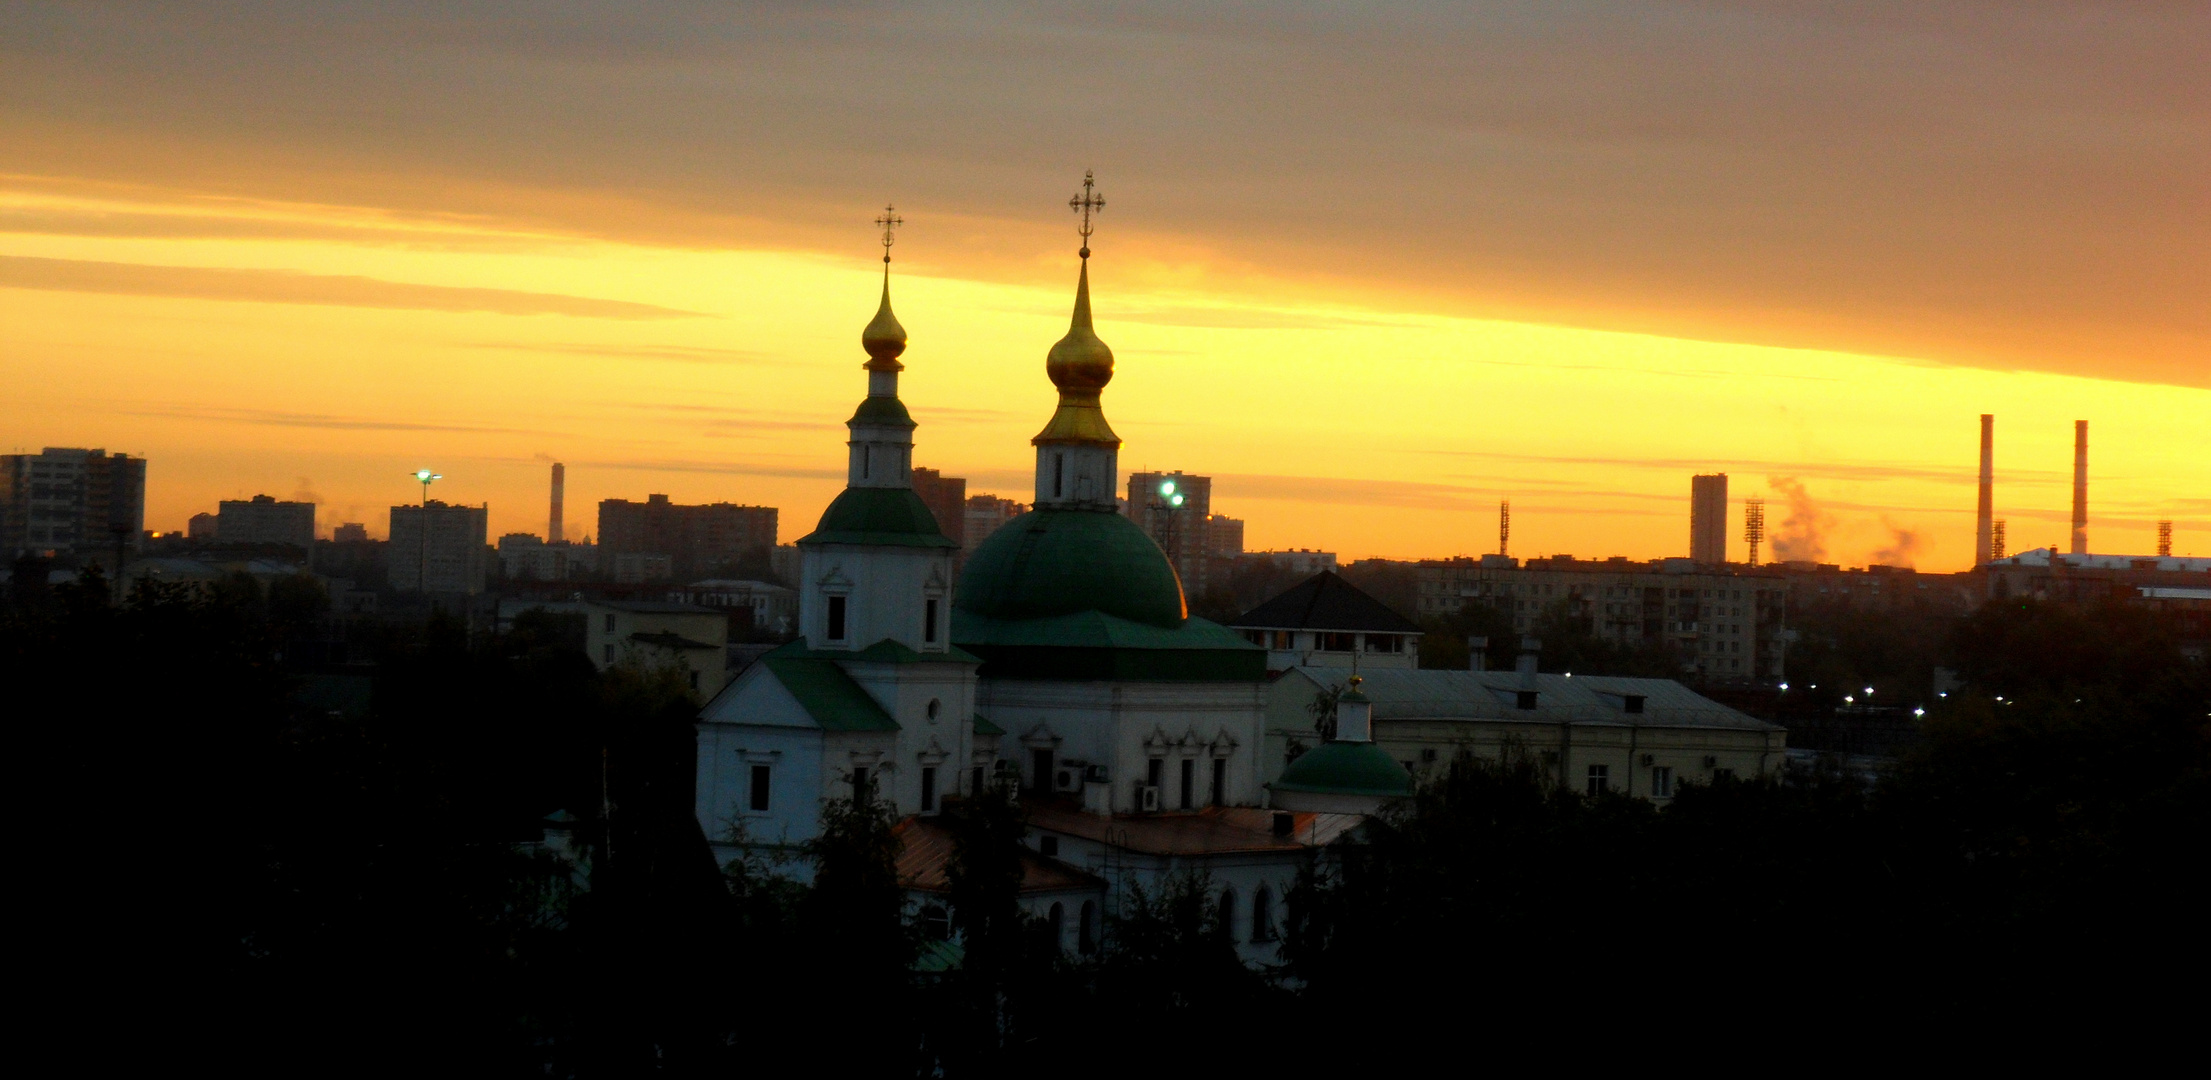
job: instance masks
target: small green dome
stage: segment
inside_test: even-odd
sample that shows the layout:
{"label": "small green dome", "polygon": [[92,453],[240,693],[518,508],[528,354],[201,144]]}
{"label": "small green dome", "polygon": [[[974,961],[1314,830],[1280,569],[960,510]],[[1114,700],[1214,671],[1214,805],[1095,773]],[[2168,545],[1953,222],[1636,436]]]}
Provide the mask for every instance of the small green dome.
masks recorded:
{"label": "small green dome", "polygon": [[832,543],[932,547],[958,547],[943,533],[929,508],[911,488],[850,487],[840,494],[825,511],[815,531],[796,542],[801,544]]}
{"label": "small green dome", "polygon": [[1289,765],[1272,787],[1278,790],[1323,794],[1357,795],[1389,798],[1412,795],[1411,775],[1384,750],[1371,742],[1327,742],[1301,755]]}
{"label": "small green dome", "polygon": [[956,609],[987,618],[1012,620],[1050,618],[1095,611],[1163,628],[1180,627],[1187,618],[1185,599],[1176,572],[1162,549],[1131,520],[1109,511],[1046,509],[1025,513],[991,534],[969,559],[958,585]]}

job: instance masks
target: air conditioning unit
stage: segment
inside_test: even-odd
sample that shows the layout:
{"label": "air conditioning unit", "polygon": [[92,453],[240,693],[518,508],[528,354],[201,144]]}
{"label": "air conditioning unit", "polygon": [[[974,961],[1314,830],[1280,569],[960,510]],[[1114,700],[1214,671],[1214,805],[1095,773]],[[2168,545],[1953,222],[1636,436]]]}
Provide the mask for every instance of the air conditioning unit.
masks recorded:
{"label": "air conditioning unit", "polygon": [[1651,754],[1644,754],[1641,759],[1644,766],[1650,766],[1655,765],[1655,755]]}
{"label": "air conditioning unit", "polygon": [[1085,763],[1075,760],[1064,760],[1053,770],[1052,787],[1055,792],[1064,793],[1078,793],[1082,790],[1085,774]]}
{"label": "air conditioning unit", "polygon": [[1160,788],[1154,785],[1142,784],[1136,786],[1136,797],[1137,807],[1140,812],[1150,813],[1159,811],[1161,805],[1160,794]]}
{"label": "air conditioning unit", "polygon": [[1100,764],[1093,764],[1085,767],[1083,771],[1085,783],[1104,783],[1109,782],[1109,774],[1107,766]]}

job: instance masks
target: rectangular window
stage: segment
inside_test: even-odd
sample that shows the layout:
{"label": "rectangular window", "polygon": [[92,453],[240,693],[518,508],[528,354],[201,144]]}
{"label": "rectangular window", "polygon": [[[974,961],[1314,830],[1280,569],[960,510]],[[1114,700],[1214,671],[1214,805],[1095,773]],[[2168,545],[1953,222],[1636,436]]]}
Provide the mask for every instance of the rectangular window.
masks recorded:
{"label": "rectangular window", "polygon": [[749,809],[756,812],[765,812],[770,808],[771,788],[771,767],[767,765],[752,765],[750,771]]}
{"label": "rectangular window", "polygon": [[1185,758],[1180,762],[1180,808],[1186,810],[1193,809],[1195,805],[1194,800],[1194,760]]}
{"label": "rectangular window", "polygon": [[830,641],[843,641],[846,636],[846,610],[847,598],[842,596],[830,596],[828,600],[827,616],[828,620],[827,635]]}
{"label": "rectangular window", "polygon": [[1063,496],[1064,487],[1064,454],[1054,453],[1054,468],[1053,493],[1055,498]]}
{"label": "rectangular window", "polygon": [[926,813],[936,811],[936,768],[924,766],[920,773],[920,810]]}
{"label": "rectangular window", "polygon": [[983,792],[985,785],[985,767],[980,765],[974,765],[971,770],[971,786],[970,795],[979,795]]}
{"label": "rectangular window", "polygon": [[615,646],[611,644],[607,644],[603,648],[604,663],[612,664],[615,660]]}
{"label": "rectangular window", "polygon": [[1342,652],[1351,652],[1355,650],[1356,635],[1349,633],[1322,633],[1317,635],[1318,647],[1321,651]]}
{"label": "rectangular window", "polygon": [[1147,784],[1155,788],[1163,786],[1163,776],[1164,762],[1162,758],[1150,758],[1147,764]]}
{"label": "rectangular window", "polygon": [[1273,647],[1282,650],[1295,649],[1295,631],[1273,631]]}
{"label": "rectangular window", "polygon": [[1715,768],[1713,774],[1715,781],[1733,780],[1735,774],[1735,770],[1728,768]]}
{"label": "rectangular window", "polygon": [[1592,797],[1606,792],[1609,788],[1609,769],[1608,765],[1594,764],[1587,767],[1586,793]]}
{"label": "rectangular window", "polygon": [[1046,793],[1052,791],[1052,774],[1054,762],[1054,753],[1049,749],[1034,749],[1032,753],[1032,788],[1039,793]]}
{"label": "rectangular window", "polygon": [[852,773],[852,790],[854,802],[868,802],[870,780],[869,771],[866,767],[855,766]]}
{"label": "rectangular window", "polygon": [[924,641],[928,643],[935,643],[938,639],[939,600],[935,598],[930,598],[925,601],[925,618]]}
{"label": "rectangular window", "polygon": [[1215,758],[1212,763],[1212,805],[1225,807],[1228,803],[1227,796],[1226,758]]}
{"label": "rectangular window", "polygon": [[1651,775],[1651,791],[1654,798],[1670,798],[1673,794],[1673,772],[1670,767],[1660,766],[1652,768]]}
{"label": "rectangular window", "polygon": [[617,616],[612,613],[604,614],[603,623],[603,632],[610,634],[615,632]]}
{"label": "rectangular window", "polygon": [[1371,634],[1366,636],[1367,651],[1381,653],[1398,653],[1402,651],[1402,640],[1399,635],[1387,634],[1376,635]]}

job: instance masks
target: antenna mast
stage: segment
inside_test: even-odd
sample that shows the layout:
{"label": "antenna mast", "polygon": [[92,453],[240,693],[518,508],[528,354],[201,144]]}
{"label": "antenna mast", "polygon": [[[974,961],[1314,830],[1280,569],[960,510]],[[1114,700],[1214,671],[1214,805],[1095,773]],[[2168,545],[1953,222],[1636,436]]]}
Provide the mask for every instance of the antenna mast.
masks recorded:
{"label": "antenna mast", "polygon": [[1765,502],[1763,498],[1750,498],[1745,500],[1744,529],[1744,538],[1748,545],[1748,564],[1754,567],[1758,565],[1760,548],[1765,539]]}
{"label": "antenna mast", "polygon": [[1499,548],[1498,555],[1503,556],[1509,556],[1510,516],[1509,500],[1501,500],[1499,507]]}

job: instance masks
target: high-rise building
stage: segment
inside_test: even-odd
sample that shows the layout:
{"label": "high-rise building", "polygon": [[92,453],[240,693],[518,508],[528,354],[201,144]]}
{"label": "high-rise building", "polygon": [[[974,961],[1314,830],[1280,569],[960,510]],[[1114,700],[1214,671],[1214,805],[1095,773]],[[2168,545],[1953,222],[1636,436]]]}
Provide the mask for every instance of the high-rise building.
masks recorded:
{"label": "high-rise building", "polygon": [[1208,534],[1209,554],[1216,559],[1236,559],[1244,554],[1245,523],[1241,520],[1213,514],[1209,519],[1207,527]]}
{"label": "high-rise building", "polygon": [[52,552],[56,555],[112,555],[118,544],[134,552],[143,530],[146,460],[103,450],[48,447],[37,454],[0,455],[0,552],[9,555]]}
{"label": "high-rise building", "polygon": [[964,478],[943,476],[937,469],[913,468],[911,480],[913,488],[931,512],[945,536],[964,546],[966,507],[966,482]]}
{"label": "high-rise building", "polygon": [[451,505],[432,499],[425,504],[391,507],[389,541],[386,549],[387,579],[395,590],[411,592],[480,594],[483,590],[489,562],[488,531],[488,507]]}
{"label": "high-rise building", "polygon": [[1174,472],[1131,472],[1128,479],[1126,513],[1166,552],[1180,579],[1186,596],[1197,597],[1206,594],[1210,578],[1208,562],[1211,545],[1209,530],[1211,477]]}
{"label": "high-rise building", "polygon": [[1691,531],[1690,558],[1700,564],[1724,564],[1727,560],[1727,474],[1695,475],[1692,480]]}
{"label": "high-rise building", "polygon": [[258,495],[249,500],[227,500],[219,502],[216,535],[221,542],[228,544],[286,544],[307,551],[311,550],[315,535],[315,503],[280,501],[269,495]]}
{"label": "high-rise building", "polygon": [[598,546],[603,556],[636,555],[667,555],[672,575],[686,579],[709,576],[747,558],[766,560],[777,539],[777,508],[718,503],[699,505],[672,504],[665,494],[652,494],[644,504],[614,498],[600,502]]}
{"label": "high-rise building", "polygon": [[987,494],[977,494],[966,498],[963,516],[963,545],[961,554],[962,560],[999,528],[1027,511],[1027,505],[1013,500]]}
{"label": "high-rise building", "polygon": [[187,536],[189,540],[203,542],[215,541],[219,539],[219,517],[215,514],[202,512],[194,515],[188,520]]}

